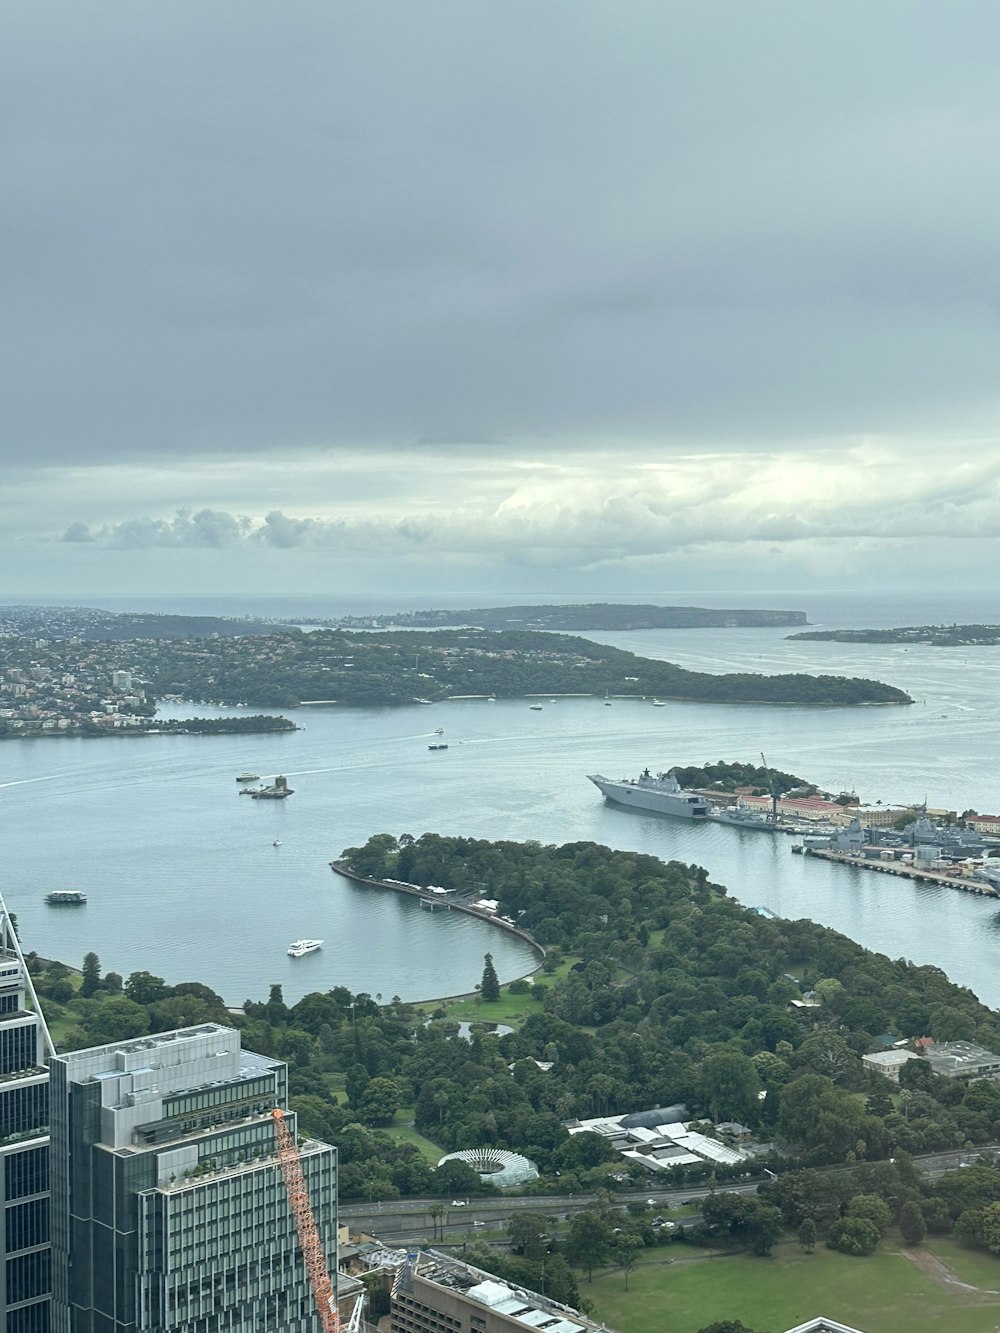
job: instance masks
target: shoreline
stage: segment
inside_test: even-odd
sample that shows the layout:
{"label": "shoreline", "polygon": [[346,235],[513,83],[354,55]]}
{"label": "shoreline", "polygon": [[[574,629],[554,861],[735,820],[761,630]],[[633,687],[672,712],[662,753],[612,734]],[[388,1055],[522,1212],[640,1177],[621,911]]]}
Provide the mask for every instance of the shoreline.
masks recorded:
{"label": "shoreline", "polygon": [[[541,969],[546,957],[546,950],[530,933],[515,924],[499,919],[468,904],[449,900],[442,901],[416,886],[388,882],[363,876],[353,871],[342,860],[333,860],[328,864],[335,874],[360,885],[395,892],[430,904],[431,908],[458,911],[516,936],[528,944],[537,954],[535,965],[529,970],[521,974],[525,978],[536,975]],[[414,1002],[422,1004],[473,997],[476,992],[464,992],[460,994],[428,997]]]}

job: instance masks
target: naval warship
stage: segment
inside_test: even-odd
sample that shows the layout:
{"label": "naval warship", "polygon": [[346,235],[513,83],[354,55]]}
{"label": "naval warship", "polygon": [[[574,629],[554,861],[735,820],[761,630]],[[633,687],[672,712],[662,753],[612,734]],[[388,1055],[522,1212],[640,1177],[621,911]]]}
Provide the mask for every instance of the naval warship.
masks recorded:
{"label": "naval warship", "polygon": [[707,799],[684,790],[671,774],[661,773],[653,776],[648,768],[636,779],[611,780],[599,774],[587,775],[607,800],[621,805],[689,819],[703,819],[709,814],[711,807]]}

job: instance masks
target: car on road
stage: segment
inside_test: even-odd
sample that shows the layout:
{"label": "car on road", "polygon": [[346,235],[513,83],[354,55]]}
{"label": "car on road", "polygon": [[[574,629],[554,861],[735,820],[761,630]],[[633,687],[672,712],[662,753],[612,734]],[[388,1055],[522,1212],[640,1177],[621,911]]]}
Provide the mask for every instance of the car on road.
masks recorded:
{"label": "car on road", "polygon": [[451,1207],[463,1207],[467,1206],[467,1201],[463,1200],[451,1200]]}

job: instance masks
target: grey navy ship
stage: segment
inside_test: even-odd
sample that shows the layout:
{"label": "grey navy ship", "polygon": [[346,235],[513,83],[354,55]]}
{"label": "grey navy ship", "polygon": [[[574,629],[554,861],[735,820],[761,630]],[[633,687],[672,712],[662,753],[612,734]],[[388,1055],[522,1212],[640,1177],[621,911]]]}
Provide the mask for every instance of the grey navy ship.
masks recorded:
{"label": "grey navy ship", "polygon": [[607,800],[621,805],[694,820],[706,819],[711,809],[710,801],[700,796],[684,790],[671,774],[660,773],[654,776],[648,768],[636,779],[611,780],[599,774],[587,775]]}

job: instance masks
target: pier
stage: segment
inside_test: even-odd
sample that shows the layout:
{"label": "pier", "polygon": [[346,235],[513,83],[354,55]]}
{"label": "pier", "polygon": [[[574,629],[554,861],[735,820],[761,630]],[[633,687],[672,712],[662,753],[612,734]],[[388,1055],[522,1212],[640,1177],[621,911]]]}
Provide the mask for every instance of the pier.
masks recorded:
{"label": "pier", "polygon": [[451,895],[443,896],[433,895],[422,887],[397,881],[384,881],[363,876],[351,870],[344,861],[335,860],[330,862],[331,869],[337,874],[358,884],[400,893],[417,899],[421,904],[432,908],[443,907],[468,914],[517,936],[530,945],[539,954],[539,962],[533,970],[537,970],[545,956],[545,950],[530,933],[515,924],[466,902],[458,901]]}
{"label": "pier", "polygon": [[1000,897],[1000,893],[982,880],[972,880],[916,867],[912,862],[870,859],[847,852],[841,852],[825,849],[801,848],[797,845],[791,849],[796,852],[802,851],[805,856],[815,857],[840,864],[912,880],[921,881],[980,896],[995,898]]}

